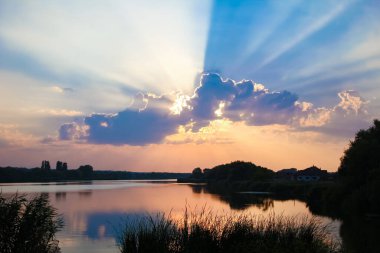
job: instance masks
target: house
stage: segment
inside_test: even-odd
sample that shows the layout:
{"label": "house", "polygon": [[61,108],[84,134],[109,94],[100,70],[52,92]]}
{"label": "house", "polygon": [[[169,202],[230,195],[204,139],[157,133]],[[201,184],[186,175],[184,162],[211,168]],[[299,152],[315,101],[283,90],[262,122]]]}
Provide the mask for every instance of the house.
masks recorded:
{"label": "house", "polygon": [[289,168],[291,169],[283,169],[276,172],[276,177],[279,179],[294,180],[295,178],[294,179],[296,172],[297,174],[297,169],[293,168]]}
{"label": "house", "polygon": [[307,168],[303,170],[297,171],[294,176],[295,180],[299,181],[308,182],[313,181],[328,180],[330,176],[327,170],[322,170],[319,168],[313,165],[312,167]]}

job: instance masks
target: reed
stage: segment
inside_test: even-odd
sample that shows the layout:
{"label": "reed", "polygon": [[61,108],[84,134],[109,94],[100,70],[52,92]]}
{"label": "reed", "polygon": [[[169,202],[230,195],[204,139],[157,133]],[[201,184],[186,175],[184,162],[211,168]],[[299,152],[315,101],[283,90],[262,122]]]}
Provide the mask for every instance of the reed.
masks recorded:
{"label": "reed", "polygon": [[219,215],[210,210],[204,209],[190,212],[186,209],[181,218],[174,219],[170,214],[159,213],[155,215],[147,215],[137,218],[128,218],[119,239],[120,253],[146,253],[151,252],[166,253],[246,253],[322,253],[332,253],[341,252],[338,246],[331,241],[325,227],[317,219],[302,217],[290,217],[271,215],[266,217],[243,214],[238,215],[230,214]]}
{"label": "reed", "polygon": [[54,253],[61,252],[55,236],[56,232],[63,226],[62,220],[54,208],[50,205],[47,194],[42,194],[32,198],[28,198],[24,196],[17,195],[9,197],[4,197],[0,192],[0,253]]}

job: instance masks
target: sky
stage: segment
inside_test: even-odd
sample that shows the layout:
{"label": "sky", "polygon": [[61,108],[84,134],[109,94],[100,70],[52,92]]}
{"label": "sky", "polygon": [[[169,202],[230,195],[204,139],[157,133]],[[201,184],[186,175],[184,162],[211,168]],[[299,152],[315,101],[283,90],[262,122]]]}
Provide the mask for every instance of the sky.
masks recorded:
{"label": "sky", "polygon": [[358,130],[368,128],[375,118],[380,118],[380,4],[378,0],[313,1],[291,0],[287,1],[269,0],[161,0],[116,0],[16,1],[0,0],[0,166],[14,166],[33,167],[40,166],[42,160],[66,161],[73,170],[82,164],[91,164],[96,169],[140,171],[190,171],[196,167],[206,168],[236,160],[248,161],[275,170],[294,167],[301,169],[314,165],[330,171],[336,171],[343,153]]}

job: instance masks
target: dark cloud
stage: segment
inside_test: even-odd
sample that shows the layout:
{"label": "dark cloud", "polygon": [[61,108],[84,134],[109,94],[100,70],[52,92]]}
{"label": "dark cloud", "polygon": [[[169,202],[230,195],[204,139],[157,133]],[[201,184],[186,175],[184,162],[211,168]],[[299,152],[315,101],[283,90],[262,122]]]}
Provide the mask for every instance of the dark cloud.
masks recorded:
{"label": "dark cloud", "polygon": [[[160,143],[167,135],[175,133],[180,125],[185,124],[187,121],[183,116],[174,114],[169,110],[170,100],[165,96],[145,95],[140,93],[135,96],[133,105],[129,108],[116,114],[92,114],[84,119],[84,124],[87,128],[84,134],[90,143],[120,145],[124,144],[135,145],[144,145],[152,143]],[[77,126],[67,126],[70,132]],[[71,137],[72,133],[67,135]]]}
{"label": "dark cloud", "polygon": [[262,125],[281,124],[290,126],[294,131],[315,131],[328,134],[351,136],[352,132],[368,125],[370,118],[366,109],[367,103],[356,91],[344,91],[339,93],[340,103],[332,108],[314,108],[311,103],[299,101],[298,96],[288,91],[271,92],[262,85],[249,80],[238,82],[228,79],[222,79],[218,74],[208,73],[202,75],[199,86],[195,90],[191,97],[183,94],[171,94],[159,96],[152,94],[139,93],[135,96],[133,104],[128,108],[115,114],[104,114],[96,113],[84,118],[83,123],[68,123],[61,126],[59,133],[61,140],[68,140],[81,139],[91,143],[119,145],[143,145],[162,142],[166,136],[177,133],[179,126],[186,126],[186,129],[196,132],[201,128],[209,125],[212,120],[221,119],[244,122],[248,125]]}
{"label": "dark cloud", "polygon": [[115,115],[109,115],[95,114],[85,118],[85,124],[89,127],[88,132],[88,141],[93,143],[106,144],[112,144],[119,145],[123,144],[138,145],[143,145],[151,143],[160,143],[166,136],[175,132],[180,123],[177,117],[161,111],[157,109],[146,109],[142,111],[127,110],[120,112]]}

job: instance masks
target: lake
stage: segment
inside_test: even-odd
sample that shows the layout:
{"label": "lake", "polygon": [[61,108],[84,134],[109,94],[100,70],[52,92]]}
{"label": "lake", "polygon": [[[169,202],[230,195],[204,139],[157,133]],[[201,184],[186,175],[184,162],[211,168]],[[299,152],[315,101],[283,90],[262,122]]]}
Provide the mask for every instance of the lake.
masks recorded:
{"label": "lake", "polygon": [[265,216],[273,214],[288,216],[315,216],[328,226],[329,233],[334,240],[339,240],[339,229],[342,222],[325,217],[318,217],[312,214],[304,202],[296,200],[287,200],[275,199],[263,193],[246,192],[242,193],[217,194],[208,192],[202,185],[190,184],[179,184],[175,180],[155,181],[98,181],[43,183],[28,183],[0,184],[0,189],[5,196],[17,193],[33,194],[44,193],[48,194],[52,205],[57,208],[64,220],[65,225],[62,231],[58,233],[57,237],[63,253],[97,252],[106,253],[115,253],[119,251],[116,245],[117,233],[127,216],[136,216],[144,214],[161,212],[170,213],[174,217],[182,215],[187,204],[192,210],[198,210],[205,206],[212,209],[215,213],[246,212],[251,214]]}

